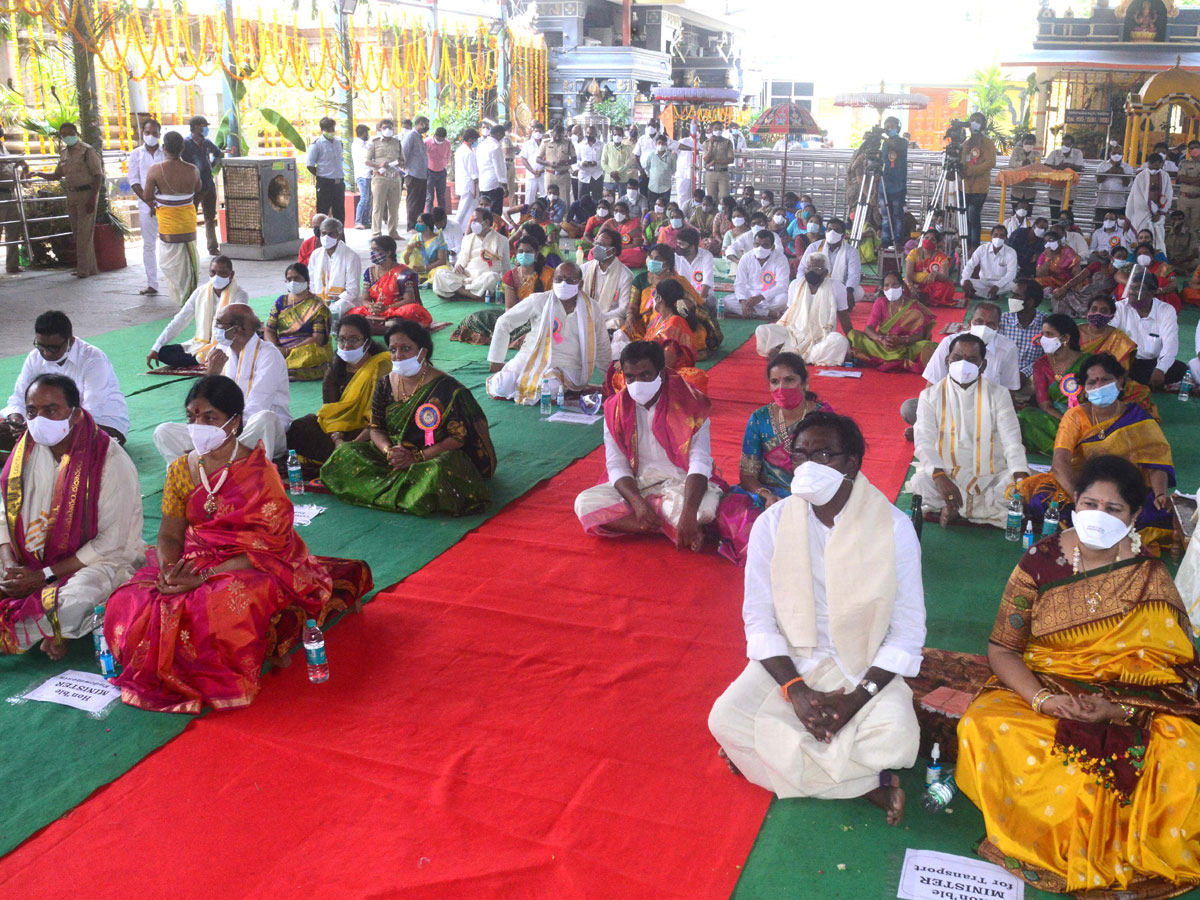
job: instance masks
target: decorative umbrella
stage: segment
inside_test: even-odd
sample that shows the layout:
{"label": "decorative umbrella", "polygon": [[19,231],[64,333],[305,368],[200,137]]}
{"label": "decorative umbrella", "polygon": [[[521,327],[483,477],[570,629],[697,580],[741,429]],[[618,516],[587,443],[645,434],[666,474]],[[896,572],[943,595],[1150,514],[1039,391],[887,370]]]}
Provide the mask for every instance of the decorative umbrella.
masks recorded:
{"label": "decorative umbrella", "polygon": [[889,109],[925,109],[930,101],[928,97],[922,94],[891,92],[884,91],[884,84],[881,80],[879,92],[864,92],[840,94],[835,97],[835,106],[858,108],[873,108],[877,111],[881,125],[884,112]]}
{"label": "decorative umbrella", "polygon": [[783,189],[786,190],[786,181],[789,137],[793,135],[819,134],[821,129],[809,110],[793,101],[769,107],[749,130],[754,135],[784,135],[783,178]]}

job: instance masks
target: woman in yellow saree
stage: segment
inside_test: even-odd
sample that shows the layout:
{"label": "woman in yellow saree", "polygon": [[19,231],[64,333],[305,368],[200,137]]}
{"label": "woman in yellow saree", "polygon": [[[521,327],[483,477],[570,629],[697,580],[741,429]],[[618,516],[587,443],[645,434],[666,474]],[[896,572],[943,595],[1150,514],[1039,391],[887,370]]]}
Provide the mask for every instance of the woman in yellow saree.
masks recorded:
{"label": "woman in yellow saree", "polygon": [[957,785],[982,811],[988,831],[978,853],[1044,891],[1075,894],[1097,900],[1176,897],[1200,884],[1200,756],[1200,677],[1190,624],[1175,586],[1162,562],[1140,554],[1131,528],[1143,496],[1142,475],[1135,465],[1114,455],[1089,459],[1080,473],[1075,528],[1042,540],[1026,553],[1009,579],[989,642],[988,659],[994,674],[967,709],[958,728]]}
{"label": "woman in yellow saree", "polygon": [[265,339],[279,347],[285,357],[290,381],[310,381],[322,379],[333,356],[330,338],[331,314],[329,308],[322,299],[309,291],[309,271],[302,263],[291,263],[284,274],[289,290],[277,299],[264,326]]}
{"label": "woman in yellow saree", "polygon": [[881,291],[877,295],[864,330],[852,330],[848,337],[855,356],[862,365],[875,366],[882,372],[922,372],[938,345],[930,339],[936,319],[933,313],[909,293],[898,273],[890,272],[884,277]]}
{"label": "woman in yellow saree", "polygon": [[317,413],[294,419],[287,431],[287,447],[295,450],[304,462],[323,463],[341,443],[366,437],[364,431],[370,423],[372,397],[377,382],[390,371],[391,360],[384,348],[371,338],[371,324],[362,315],[348,314],[339,321],[336,339],[336,356],[322,383],[323,404]]}

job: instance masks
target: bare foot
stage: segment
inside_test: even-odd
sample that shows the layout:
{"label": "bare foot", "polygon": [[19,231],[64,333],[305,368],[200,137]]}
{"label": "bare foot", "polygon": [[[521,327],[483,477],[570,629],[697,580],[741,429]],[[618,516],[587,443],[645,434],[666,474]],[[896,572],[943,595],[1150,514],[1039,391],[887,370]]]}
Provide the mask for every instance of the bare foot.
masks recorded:
{"label": "bare foot", "polygon": [[53,662],[62,659],[66,654],[67,646],[65,641],[51,637],[46,637],[41,643],[41,648]]}
{"label": "bare foot", "polygon": [[723,747],[718,749],[718,755],[726,764],[732,774],[743,777],[742,773],[730,759]]}
{"label": "bare foot", "polygon": [[907,442],[914,442],[914,426],[907,426],[904,432],[904,437]]}
{"label": "bare foot", "polygon": [[905,792],[899,787],[900,781],[898,775],[891,773],[881,773],[881,782],[885,780],[890,783],[886,786],[882,785],[865,794],[865,798],[872,803],[885,811],[887,824],[894,826],[899,825],[903,818],[905,806]]}

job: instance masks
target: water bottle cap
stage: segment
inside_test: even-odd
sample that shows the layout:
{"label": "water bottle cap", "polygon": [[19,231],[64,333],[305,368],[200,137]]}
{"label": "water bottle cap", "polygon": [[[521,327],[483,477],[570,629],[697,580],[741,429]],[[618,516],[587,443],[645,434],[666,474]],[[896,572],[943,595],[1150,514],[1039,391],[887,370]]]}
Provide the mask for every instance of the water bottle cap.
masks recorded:
{"label": "water bottle cap", "polygon": [[306,620],[306,627],[313,628],[311,627],[316,627],[316,623],[315,619],[310,618]]}
{"label": "water bottle cap", "polygon": [[932,748],[931,753],[931,759],[936,762],[940,759],[940,743],[935,742]]}

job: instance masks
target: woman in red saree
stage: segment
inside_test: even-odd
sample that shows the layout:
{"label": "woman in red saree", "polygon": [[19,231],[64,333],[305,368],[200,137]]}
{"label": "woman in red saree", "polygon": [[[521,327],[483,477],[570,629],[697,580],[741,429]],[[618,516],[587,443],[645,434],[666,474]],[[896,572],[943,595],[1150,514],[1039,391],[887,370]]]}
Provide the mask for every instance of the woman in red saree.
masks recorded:
{"label": "woman in red saree", "polygon": [[1077,274],[1080,262],[1078,255],[1062,241],[1057,231],[1052,230],[1046,233],[1044,250],[1037,261],[1036,280],[1048,291],[1065,287]]}
{"label": "woman in red saree", "polygon": [[360,598],[371,586],[369,569],[361,562],[315,559],[294,531],[292,506],[278,474],[260,446],[251,451],[235,440],[242,426],[244,398],[236,383],[221,375],[198,380],[186,398],[189,430],[198,449],[170,464],[163,496],[163,516],[157,544],[157,566],[146,566],[108,599],[104,624],[106,637],[122,670],[115,680],[125,703],[154,711],[199,713],[206,704],[221,710],[248,705],[258,692],[260,674],[266,657],[283,657],[294,644],[307,617],[320,622]]}
{"label": "woman in red saree", "polygon": [[630,269],[640,268],[646,265],[645,235],[639,220],[631,218],[628,202],[621,200],[614,204],[613,228],[621,235],[621,252],[618,259]]}
{"label": "woman in red saree", "polygon": [[412,268],[398,262],[396,241],[387,235],[381,235],[371,239],[370,254],[371,264],[364,273],[367,303],[352,309],[348,313],[387,319],[394,318],[409,318],[427,328],[432,324],[432,318],[421,302],[418,289],[419,276]]}
{"label": "woman in red saree", "polygon": [[917,296],[930,306],[955,306],[954,296],[957,288],[951,277],[952,260],[939,247],[939,236],[936,229],[931,228],[923,234],[920,244],[909,253],[906,260],[904,280],[913,296]]}
{"label": "woman in red saree", "polygon": [[[664,348],[665,364],[699,392],[707,393],[708,375],[696,367],[695,326],[699,326],[682,284],[674,280],[661,280],[655,288],[654,313],[648,324],[645,339],[659,344]],[[625,378],[618,361],[614,360],[610,367],[610,376],[605,395],[621,392],[625,386]]]}

